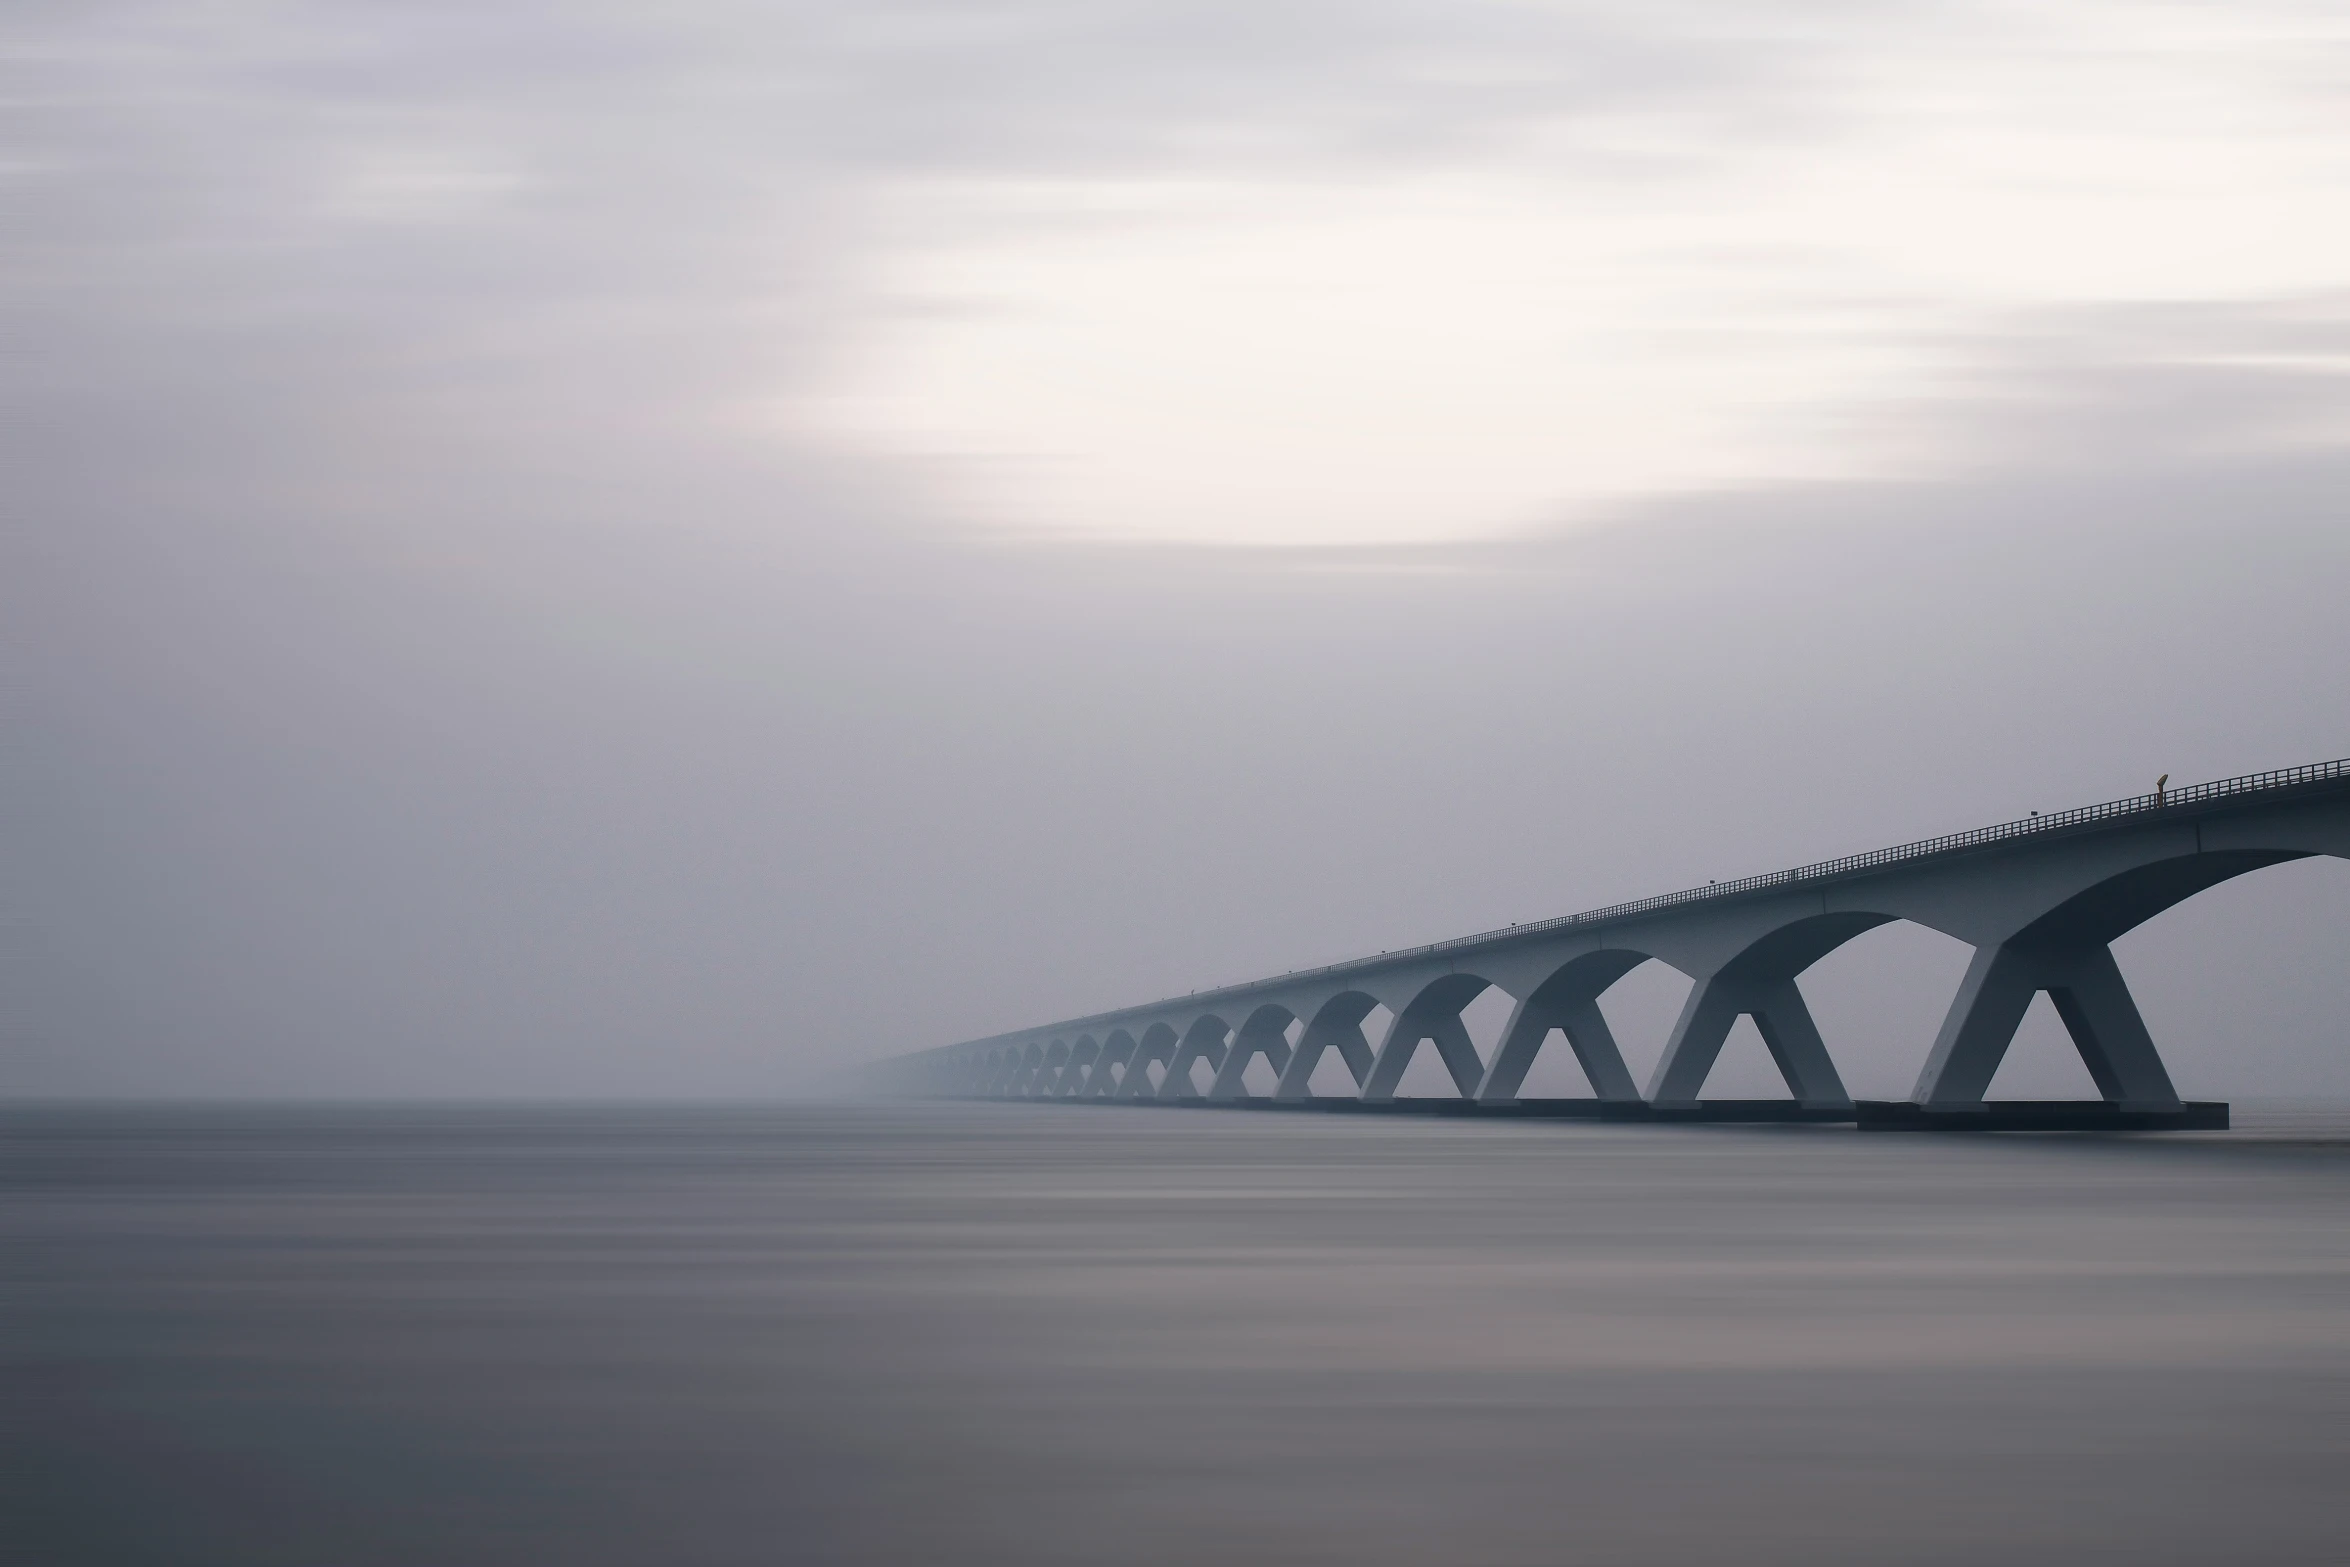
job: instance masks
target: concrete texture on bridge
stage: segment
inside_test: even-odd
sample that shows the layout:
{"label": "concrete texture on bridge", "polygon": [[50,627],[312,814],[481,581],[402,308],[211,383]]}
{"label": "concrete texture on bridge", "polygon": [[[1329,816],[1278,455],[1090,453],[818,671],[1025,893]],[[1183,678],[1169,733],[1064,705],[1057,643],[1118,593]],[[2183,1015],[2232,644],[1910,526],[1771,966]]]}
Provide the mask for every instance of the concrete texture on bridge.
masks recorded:
{"label": "concrete texture on bridge", "polygon": [[[1357,1087],[1346,1106],[1393,1106],[1404,1071],[1423,1045],[1436,1051],[1456,1093],[1459,1110],[1513,1108],[1537,1054],[1555,1033],[1572,1050],[1597,1098],[1552,1113],[1712,1119],[1697,1096],[1736,1021],[1751,1016],[1794,1101],[1758,1115],[1853,1119],[1884,1127],[1992,1124],[1984,1095],[2034,997],[2047,992],[2102,1097],[2086,1125],[2224,1124],[2224,1107],[2184,1107],[2109,949],[2115,938],[2196,893],[2257,868],[2319,854],[2350,858],[2350,761],[2335,761],[2167,791],[1340,964],[925,1051],[883,1065],[883,1082],[895,1091],[944,1096],[1323,1106],[1307,1087],[1323,1057],[1335,1050]],[[1975,952],[1906,1105],[1856,1109],[1797,983],[1804,971],[1854,936],[1901,919],[1965,940]],[[1597,1002],[1615,981],[1651,960],[1681,970],[1694,984],[1644,1091],[1633,1079]],[[1481,1056],[1461,1016],[1489,988],[1515,1003],[1490,1059]],[[1243,1076],[1260,1056],[1277,1080],[1269,1102],[1252,1100]],[[2070,1124],[2056,1110],[2003,1112],[1999,1123]],[[1392,1019],[1376,1041],[1363,1025],[1381,1007]]]}

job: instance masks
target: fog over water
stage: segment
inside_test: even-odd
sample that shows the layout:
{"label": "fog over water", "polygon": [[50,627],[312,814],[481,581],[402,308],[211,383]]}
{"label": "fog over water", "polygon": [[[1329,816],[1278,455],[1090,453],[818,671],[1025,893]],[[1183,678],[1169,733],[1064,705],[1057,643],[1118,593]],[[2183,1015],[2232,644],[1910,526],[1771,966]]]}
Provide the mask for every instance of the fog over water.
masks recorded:
{"label": "fog over water", "polygon": [[0,1125],[0,1373],[11,1390],[0,1436],[13,1539],[24,1560],[193,1563],[814,1562],[1326,1563],[2334,1561],[2350,1411],[2350,1120],[2270,1113],[2226,1135],[2074,1138],[1361,1120],[1070,1104],[772,1111],[288,1110],[11,1112]]}

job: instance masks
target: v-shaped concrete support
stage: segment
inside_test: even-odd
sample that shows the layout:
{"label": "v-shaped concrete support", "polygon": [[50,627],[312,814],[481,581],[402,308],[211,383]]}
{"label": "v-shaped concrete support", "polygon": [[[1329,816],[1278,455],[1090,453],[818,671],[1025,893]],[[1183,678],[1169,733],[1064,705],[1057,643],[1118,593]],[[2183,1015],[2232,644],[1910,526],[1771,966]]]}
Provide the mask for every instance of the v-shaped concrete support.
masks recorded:
{"label": "v-shaped concrete support", "polygon": [[1263,1054],[1277,1078],[1290,1063],[1292,1052],[1283,1026],[1268,1024],[1246,1026],[1234,1037],[1208,1093],[1210,1100],[1227,1100],[1251,1097],[1242,1076],[1256,1055]]}
{"label": "v-shaped concrete support", "polygon": [[1082,1097],[1090,1099],[1110,1097],[1120,1081],[1112,1069],[1124,1067],[1134,1059],[1137,1048],[1130,1038],[1120,1037],[1104,1043],[1082,1090]]}
{"label": "v-shaped concrete support", "polygon": [[1375,1056],[1358,1021],[1309,1023],[1281,1076],[1274,1097],[1279,1100],[1294,1101],[1312,1097],[1310,1080],[1324,1052],[1336,1048],[1359,1088],[1369,1079]]}
{"label": "v-shaped concrete support", "polygon": [[1195,1061],[1206,1060],[1211,1068],[1221,1068],[1225,1060],[1227,1031],[1222,1023],[1212,1018],[1203,1018],[1192,1025],[1172,1057],[1156,1097],[1167,1101],[1201,1097],[1192,1076],[1192,1066]]}
{"label": "v-shaped concrete support", "polygon": [[1693,1106],[1733,1026],[1741,1015],[1753,1015],[1760,1033],[1793,1097],[1804,1107],[1848,1109],[1852,1103],[1794,979],[1786,977],[1757,982],[1716,975],[1694,986],[1652,1077],[1647,1098],[1660,1108]]}
{"label": "v-shaped concrete support", "polygon": [[1171,1030],[1163,1025],[1149,1029],[1137,1043],[1114,1092],[1114,1097],[1120,1099],[1144,1099],[1156,1097],[1160,1085],[1152,1084],[1149,1068],[1155,1061],[1165,1072],[1170,1071],[1173,1054],[1178,1045]]}
{"label": "v-shaped concrete support", "polygon": [[1911,1097],[1917,1103],[1939,1109],[1978,1108],[2036,993],[2047,991],[2103,1098],[2132,1109],[2175,1109],[2181,1103],[2108,946],[2103,944],[2039,949],[2011,943],[1978,948]]}
{"label": "v-shaped concrete support", "polygon": [[1579,996],[1553,1003],[1538,994],[1517,1007],[1475,1097],[1482,1103],[1503,1104],[1514,1103],[1544,1041],[1554,1028],[1562,1031],[1598,1099],[1614,1102],[1639,1102],[1640,1095],[1595,996]]}
{"label": "v-shaped concrete support", "polygon": [[1360,1095],[1365,1102],[1390,1101],[1410,1060],[1422,1041],[1434,1042],[1462,1098],[1474,1098],[1485,1067],[1456,1011],[1414,1020],[1408,1011],[1391,1029]]}

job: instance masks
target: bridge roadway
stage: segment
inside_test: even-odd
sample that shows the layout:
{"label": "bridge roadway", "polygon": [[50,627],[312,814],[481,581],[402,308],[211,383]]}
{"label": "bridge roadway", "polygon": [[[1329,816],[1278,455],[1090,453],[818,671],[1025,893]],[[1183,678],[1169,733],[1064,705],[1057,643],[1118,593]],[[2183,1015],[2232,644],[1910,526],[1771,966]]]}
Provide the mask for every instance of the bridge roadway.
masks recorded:
{"label": "bridge roadway", "polygon": [[[1818,1119],[1886,1126],[2225,1126],[2225,1105],[2183,1105],[2109,949],[2116,937],[2198,892],[2254,869],[2319,854],[2350,858],[2350,759],[2179,788],[2015,822],[923,1051],[883,1064],[889,1089],[933,1096],[1668,1119]],[[1969,942],[1974,954],[1907,1103],[1855,1106],[1797,984],[1801,973],[1852,937],[1893,920],[1910,920]],[[1984,1094],[2033,998],[2047,991],[2103,1099],[2080,1104],[1986,1105]],[[1612,983],[1649,960],[1670,964],[1695,982],[1644,1091],[1634,1082],[1597,1001]],[[1701,1103],[1699,1091],[1739,1017],[1752,1016],[1790,1092],[1791,1102]],[[1539,1050],[1556,1035],[1573,1051],[1597,1098],[1521,1102],[1518,1093]],[[1459,1099],[1397,1100],[1397,1084],[1423,1044],[1438,1052]],[[1490,988],[1515,1002],[1490,1061],[1481,1057],[1461,1011]],[[1315,1097],[1308,1081],[1335,1050],[1358,1088],[1353,1098]],[[1253,1098],[1242,1077],[1260,1055],[1278,1079],[1270,1099]],[[1392,1019],[1375,1043],[1363,1024],[1381,1006]]]}

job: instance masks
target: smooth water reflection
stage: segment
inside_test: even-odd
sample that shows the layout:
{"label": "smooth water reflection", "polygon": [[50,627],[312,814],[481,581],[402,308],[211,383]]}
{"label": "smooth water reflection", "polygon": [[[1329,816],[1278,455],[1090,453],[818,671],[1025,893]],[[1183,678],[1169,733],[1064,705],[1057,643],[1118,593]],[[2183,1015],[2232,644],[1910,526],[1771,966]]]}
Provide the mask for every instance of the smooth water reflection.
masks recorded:
{"label": "smooth water reflection", "polygon": [[7,1553],[38,1561],[281,1563],[1192,1562],[1407,1563],[2340,1560],[2350,1453],[2350,1122],[2247,1114],[2222,1138],[1962,1138],[1791,1128],[1753,1130],[1327,1119],[1078,1105],[740,1111],[14,1111],[0,1122],[0,1261]]}

